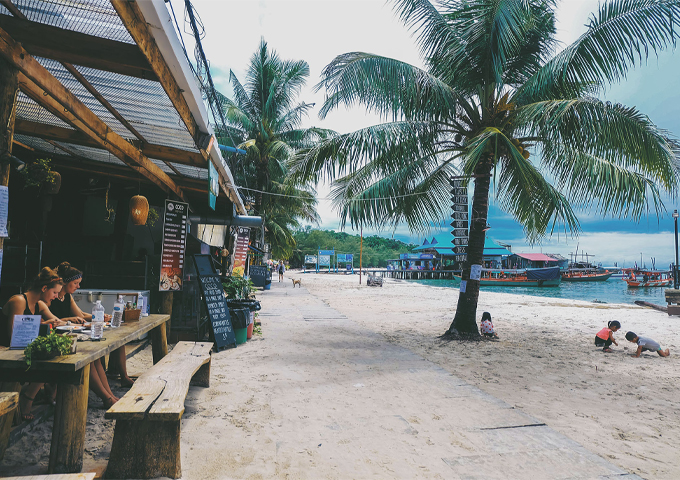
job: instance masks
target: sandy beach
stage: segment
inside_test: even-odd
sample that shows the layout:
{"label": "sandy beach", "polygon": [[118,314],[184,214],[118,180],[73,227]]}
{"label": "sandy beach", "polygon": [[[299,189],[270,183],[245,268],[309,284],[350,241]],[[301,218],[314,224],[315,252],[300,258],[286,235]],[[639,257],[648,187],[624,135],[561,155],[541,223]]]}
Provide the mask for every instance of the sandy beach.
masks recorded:
{"label": "sandy beach", "polygon": [[[387,279],[384,288],[360,286],[358,276],[303,274],[292,270],[276,295],[300,295],[290,298],[301,329],[342,321],[353,327],[330,335],[289,339],[285,352],[277,343],[286,313],[273,307],[273,293],[261,292],[263,335],[234,350],[222,352],[213,356],[211,387],[190,389],[182,424],[182,466],[184,479],[261,478],[468,478],[451,466],[469,454],[471,437],[450,408],[450,395],[435,390],[431,398],[418,399],[417,382],[449,375],[481,389],[480,401],[494,403],[493,397],[537,426],[544,424],[620,468],[648,479],[680,478],[680,423],[677,404],[678,357],[680,341],[673,319],[662,313],[634,306],[601,304],[485,292],[481,292],[479,313],[490,311],[501,340],[478,342],[443,342],[437,338],[451,323],[458,291]],[[47,421],[28,431],[21,440],[9,448],[0,467],[0,475],[26,475],[46,472],[52,421]],[[104,471],[113,434],[113,422],[104,419],[101,402],[90,394],[84,471]],[[657,340],[672,351],[669,359],[646,353],[640,358],[630,357],[635,347],[623,338],[628,329]],[[613,353],[607,355],[593,345],[593,336],[610,319],[623,323]],[[152,362],[149,348],[128,360],[130,372],[141,372]],[[497,471],[473,478],[550,478]],[[391,371],[391,358],[408,364],[409,379]],[[520,464],[521,454],[512,454],[516,460],[503,460],[509,469]],[[303,291],[292,289],[290,278],[302,278]],[[311,318],[311,301],[327,308],[325,314],[316,306]],[[364,332],[360,344],[354,344],[357,332]],[[126,392],[111,382],[117,395]],[[394,389],[394,381],[403,382],[403,388]],[[476,408],[469,399],[464,407]],[[391,415],[397,406],[402,415]],[[347,362],[356,355],[358,363]]]}
{"label": "sandy beach", "polygon": [[[680,457],[676,453],[680,441],[680,418],[678,414],[680,334],[678,319],[657,311],[632,305],[606,304],[496,293],[485,290],[480,293],[478,316],[484,311],[490,311],[500,340],[496,342],[442,342],[437,337],[446,331],[454,317],[458,289],[424,286],[404,281],[387,280],[383,288],[360,286],[356,276],[306,275],[291,273],[287,276],[303,277],[306,288],[331,306],[367,328],[382,334],[390,341],[406,347],[496,397],[529,413],[599,455],[627,470],[645,478],[664,479],[680,479]],[[668,359],[648,352],[637,358],[630,356],[637,347],[623,338],[628,330],[655,339],[672,352]],[[612,345],[613,353],[605,354],[594,345],[594,335],[611,320],[621,321],[622,329],[614,335],[620,346]]]}

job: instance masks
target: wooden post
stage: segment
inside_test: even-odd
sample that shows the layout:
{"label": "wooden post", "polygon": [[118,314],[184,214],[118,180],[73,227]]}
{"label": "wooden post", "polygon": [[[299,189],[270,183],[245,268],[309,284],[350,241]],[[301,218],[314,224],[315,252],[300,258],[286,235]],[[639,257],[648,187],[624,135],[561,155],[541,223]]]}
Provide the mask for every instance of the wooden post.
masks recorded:
{"label": "wooden post", "polygon": [[153,363],[155,364],[159,362],[164,356],[168,354],[168,349],[166,331],[166,323],[163,323],[151,330],[152,349]]}
{"label": "wooden post", "polygon": [[363,227],[361,224],[360,231],[360,259],[359,270],[359,274],[360,286],[362,282],[362,263],[363,243]]}
{"label": "wooden post", "polygon": [[[0,57],[0,155],[6,152],[12,154],[12,149],[16,109],[16,105],[18,90],[18,70],[12,65]],[[0,185],[5,187],[9,185],[10,164],[0,165]],[[2,250],[4,242],[4,238],[0,237],[0,251]]]}
{"label": "wooden post", "polygon": [[58,384],[56,404],[48,469],[48,474],[63,473],[78,473],[82,470],[85,438],[88,398],[90,365],[88,364],[81,371],[80,383],[76,385],[62,383]]}
{"label": "wooden post", "polygon": [[166,323],[165,329],[168,336],[171,332],[171,326],[173,307],[174,296],[174,292],[162,292],[161,295],[160,309],[160,313],[170,315],[171,317]]}

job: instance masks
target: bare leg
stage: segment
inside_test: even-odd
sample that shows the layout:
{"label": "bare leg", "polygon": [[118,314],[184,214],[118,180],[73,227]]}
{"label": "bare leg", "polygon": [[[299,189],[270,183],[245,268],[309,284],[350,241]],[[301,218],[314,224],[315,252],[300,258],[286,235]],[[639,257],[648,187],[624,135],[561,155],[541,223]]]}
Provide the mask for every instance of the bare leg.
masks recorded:
{"label": "bare leg", "polygon": [[121,381],[121,385],[128,387],[132,386],[134,382],[128,375],[126,365],[126,354],[125,347],[120,347],[120,348],[111,352],[109,359],[109,372],[114,372],[120,376]]}
{"label": "bare leg", "polygon": [[[99,359],[91,363],[90,368],[90,377],[89,388],[103,401],[105,406],[109,407],[115,403],[118,399],[110,390],[103,367]],[[101,380],[103,376],[104,381]]]}
{"label": "bare leg", "polygon": [[657,353],[662,357],[668,357],[670,354],[668,347],[666,350],[658,350]]}
{"label": "bare leg", "polygon": [[42,383],[30,383],[20,394],[19,405],[19,409],[21,413],[22,420],[32,420],[33,416],[30,413],[32,409],[33,400],[38,392],[39,392],[43,385]]}

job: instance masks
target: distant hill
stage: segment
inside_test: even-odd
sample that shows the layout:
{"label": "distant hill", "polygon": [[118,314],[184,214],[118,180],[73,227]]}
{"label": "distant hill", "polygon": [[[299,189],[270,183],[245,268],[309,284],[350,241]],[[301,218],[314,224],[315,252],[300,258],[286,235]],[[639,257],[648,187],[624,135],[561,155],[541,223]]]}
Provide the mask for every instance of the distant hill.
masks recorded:
{"label": "distant hill", "polygon": [[[295,233],[294,237],[297,244],[293,254],[289,260],[290,266],[294,268],[301,268],[304,260],[304,256],[316,254],[318,249],[327,250],[334,249],[336,253],[345,254],[349,253],[354,254],[354,264],[355,268],[359,266],[360,243],[360,236],[346,233],[324,230],[305,229]],[[386,267],[387,260],[398,258],[399,254],[409,252],[418,245],[405,243],[401,241],[373,235],[364,237],[363,242],[363,268],[375,268]]]}

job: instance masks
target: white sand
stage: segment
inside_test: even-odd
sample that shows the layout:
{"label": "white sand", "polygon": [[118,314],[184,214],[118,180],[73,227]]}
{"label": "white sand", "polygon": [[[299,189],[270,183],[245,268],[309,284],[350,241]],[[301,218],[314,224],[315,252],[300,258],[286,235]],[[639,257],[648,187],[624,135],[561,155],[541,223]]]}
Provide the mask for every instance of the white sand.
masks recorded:
{"label": "white sand", "polygon": [[[475,386],[534,417],[620,467],[645,478],[680,479],[680,419],[678,413],[680,334],[677,327],[680,319],[636,306],[591,304],[586,302],[482,292],[478,313],[489,310],[501,339],[496,342],[443,342],[438,339],[453,319],[458,290],[387,280],[383,288],[359,286],[358,275],[305,274],[287,271],[285,279],[302,278],[303,286],[314,295],[367,330],[381,334],[387,341],[407,348]],[[317,440],[302,437],[301,423],[329,434],[326,410],[332,406],[301,400],[301,405],[279,405],[276,394],[284,389],[296,389],[300,382],[314,382],[325,395],[338,398],[338,409],[355,389],[353,379],[348,385],[330,383],[301,371],[297,377],[289,370],[261,372],[263,362],[291,352],[276,352],[267,336],[277,318],[262,316],[264,337],[214,357],[210,389],[191,388],[182,425],[182,458],[184,478],[311,478],[311,471],[325,478],[346,478],[351,458],[343,458],[342,441],[335,446],[324,441],[324,452],[345,467],[306,471],[320,458],[315,450],[301,447],[308,440],[316,448]],[[39,425],[8,450],[0,468],[0,475],[46,473],[52,421]],[[114,423],[104,419],[100,401],[90,394],[84,471],[104,470],[110,449]],[[645,352],[640,359],[629,356],[636,347],[624,340],[627,329],[655,339],[672,351],[669,359]],[[616,336],[619,344],[610,355],[593,346],[594,333],[615,318],[624,326]],[[354,477],[388,477],[390,464],[403,463],[403,454],[396,448],[391,458],[379,457],[382,466],[366,466],[365,474],[354,473]],[[141,372],[151,363],[149,348],[129,361],[130,372]],[[370,404],[377,410],[393,401],[389,394],[371,390]],[[354,449],[384,440],[373,438],[354,438]],[[233,379],[234,370],[252,373],[248,381]],[[433,478],[435,471],[421,470],[421,478]],[[421,412],[421,429],[426,429],[426,412]],[[317,338],[319,344],[336,340]],[[267,292],[259,294],[266,305]]]}
{"label": "white sand", "polygon": [[[645,478],[680,479],[680,419],[678,406],[680,369],[680,319],[651,309],[621,304],[604,304],[481,291],[479,300],[478,319],[483,311],[491,312],[500,342],[442,342],[436,338],[447,330],[454,316],[458,289],[430,287],[402,281],[387,280],[384,287],[367,287],[358,285],[358,276],[340,276],[289,272],[288,277],[302,278],[306,288],[331,306],[367,328],[382,334],[388,339],[419,354],[472,384],[537,418],[615,464]],[[638,359],[630,356],[637,347],[624,339],[627,330],[655,339],[672,352],[668,359],[646,352]],[[593,344],[595,335],[610,320],[619,320],[623,328],[614,335],[620,346],[611,345],[615,353],[605,354]]]}

